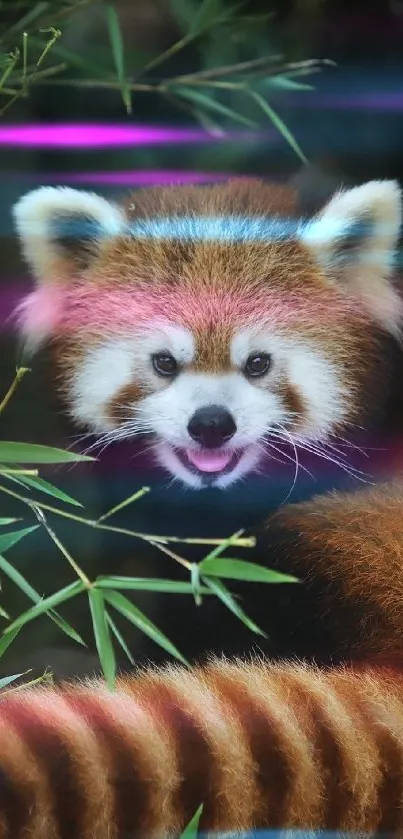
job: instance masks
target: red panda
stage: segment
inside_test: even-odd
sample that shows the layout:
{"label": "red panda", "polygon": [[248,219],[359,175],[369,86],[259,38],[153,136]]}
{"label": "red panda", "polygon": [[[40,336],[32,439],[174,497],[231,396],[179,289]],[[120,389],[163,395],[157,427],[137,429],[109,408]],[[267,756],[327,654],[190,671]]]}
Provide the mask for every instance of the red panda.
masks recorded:
{"label": "red panda", "polygon": [[400,188],[393,182],[374,182],[336,194],[317,217],[304,223],[293,215],[292,190],[253,182],[236,181],[223,186],[181,187],[138,192],[121,206],[94,195],[65,188],[46,187],[27,194],[13,210],[25,257],[37,278],[37,289],[25,300],[21,313],[22,328],[31,347],[46,339],[53,345],[61,384],[73,419],[112,440],[144,433],[151,437],[156,458],[174,476],[195,489],[210,484],[224,489],[258,466],[266,447],[286,438],[294,445],[309,445],[368,422],[376,390],[378,411],[387,392],[388,376],[381,339],[401,334],[402,303],[391,279],[401,216]]}
{"label": "red panda", "polygon": [[[74,420],[111,440],[148,434],[157,459],[170,474],[195,490],[211,485],[224,489],[257,468],[271,447],[288,440],[293,447],[308,447],[372,424],[387,411],[398,376],[389,352],[390,342],[400,347],[403,307],[396,283],[395,260],[401,220],[401,194],[396,182],[373,182],[336,193],[314,218],[299,219],[293,190],[251,180],[197,188],[179,187],[138,192],[119,203],[66,188],[40,188],[22,198],[13,211],[24,254],[38,284],[20,308],[21,328],[30,349],[49,342],[57,366],[58,382]],[[113,695],[99,683],[6,694],[0,701],[0,838],[109,839],[176,834],[203,802],[202,830],[243,831],[258,828],[293,828],[403,834],[403,672],[401,668],[403,639],[403,483],[347,494],[333,494],[286,506],[268,519],[257,535],[260,562],[285,561],[313,588],[319,578],[318,608],[345,652],[346,665],[323,668],[300,663],[214,661],[189,671],[167,668],[121,678]]]}

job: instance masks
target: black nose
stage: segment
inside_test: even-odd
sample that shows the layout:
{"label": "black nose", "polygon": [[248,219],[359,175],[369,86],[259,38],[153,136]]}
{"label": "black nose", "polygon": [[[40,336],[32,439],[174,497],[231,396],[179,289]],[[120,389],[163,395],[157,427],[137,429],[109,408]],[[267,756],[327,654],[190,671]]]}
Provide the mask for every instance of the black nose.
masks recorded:
{"label": "black nose", "polygon": [[197,442],[207,448],[217,448],[223,445],[227,441],[232,438],[236,431],[236,425],[231,415],[228,411],[221,407],[212,405],[198,409],[191,419],[188,425],[188,431],[191,437]]}

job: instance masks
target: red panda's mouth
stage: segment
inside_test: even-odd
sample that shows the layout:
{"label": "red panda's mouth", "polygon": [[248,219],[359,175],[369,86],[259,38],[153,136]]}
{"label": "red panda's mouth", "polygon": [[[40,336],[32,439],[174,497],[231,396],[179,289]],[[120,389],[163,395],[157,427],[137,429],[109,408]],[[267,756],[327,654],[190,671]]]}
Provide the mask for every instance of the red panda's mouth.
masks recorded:
{"label": "red panda's mouth", "polygon": [[233,451],[205,449],[184,449],[175,451],[177,455],[185,467],[194,473],[208,475],[227,474],[233,470],[243,455],[243,450],[239,451]]}

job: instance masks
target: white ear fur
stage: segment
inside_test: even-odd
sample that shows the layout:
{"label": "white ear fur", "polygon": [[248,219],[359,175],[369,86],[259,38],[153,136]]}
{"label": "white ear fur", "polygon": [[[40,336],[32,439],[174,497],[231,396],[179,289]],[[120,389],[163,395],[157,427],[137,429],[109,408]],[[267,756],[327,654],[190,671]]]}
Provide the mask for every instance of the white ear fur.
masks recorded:
{"label": "white ear fur", "polygon": [[299,231],[301,239],[313,252],[329,277],[341,282],[362,300],[363,305],[382,326],[394,334],[400,333],[403,314],[402,301],[390,281],[393,270],[402,219],[402,193],[397,181],[372,181],[360,186],[336,193],[319,214]]}
{"label": "white ear fur", "polygon": [[[65,266],[69,259],[68,253],[61,245],[63,237],[63,223],[70,220],[77,222],[81,217],[84,225],[91,223],[93,227],[92,234],[83,236],[84,240],[91,241],[116,236],[124,230],[126,221],[123,211],[116,205],[94,193],[81,191],[67,187],[42,187],[25,194],[12,209],[16,229],[21,241],[23,254],[29,266],[39,281],[56,279],[54,275],[59,273],[61,260]],[[60,219],[60,229],[57,233],[55,227]]]}

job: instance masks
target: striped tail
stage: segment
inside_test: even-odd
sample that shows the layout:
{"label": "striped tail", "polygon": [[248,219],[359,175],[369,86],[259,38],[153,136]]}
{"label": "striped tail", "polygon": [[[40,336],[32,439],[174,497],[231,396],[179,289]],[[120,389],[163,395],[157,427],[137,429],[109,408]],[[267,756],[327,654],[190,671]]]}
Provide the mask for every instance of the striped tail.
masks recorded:
{"label": "striped tail", "polygon": [[173,667],[121,679],[114,694],[99,682],[3,693],[0,700],[0,839],[149,839],[180,833],[200,804],[204,804],[201,831],[236,831],[257,828],[303,828],[403,835],[403,675],[387,668],[323,671],[301,666],[219,662],[191,671]]}

